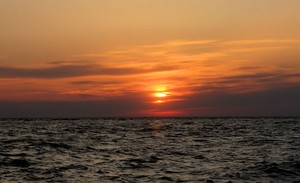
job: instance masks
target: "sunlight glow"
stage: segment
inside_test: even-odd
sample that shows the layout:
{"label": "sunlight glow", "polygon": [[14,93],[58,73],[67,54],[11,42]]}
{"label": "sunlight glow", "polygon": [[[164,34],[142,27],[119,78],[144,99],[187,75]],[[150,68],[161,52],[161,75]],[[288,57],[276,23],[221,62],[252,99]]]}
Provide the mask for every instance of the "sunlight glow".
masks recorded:
{"label": "sunlight glow", "polygon": [[164,98],[168,97],[170,94],[171,93],[167,91],[167,87],[164,85],[159,85],[155,87],[154,86],[154,90],[155,90],[153,94],[153,96],[157,99],[153,101],[155,102],[153,103],[159,104],[164,103],[168,100],[164,99]]}
{"label": "sunlight glow", "polygon": [[157,92],[156,94],[155,92],[155,96],[161,98],[165,97],[169,94],[161,92]]}
{"label": "sunlight glow", "polygon": [[167,89],[167,87],[165,86],[158,86],[156,89],[157,93],[158,92],[166,91]]}
{"label": "sunlight glow", "polygon": [[153,103],[163,103],[165,102],[161,100],[157,100]]}

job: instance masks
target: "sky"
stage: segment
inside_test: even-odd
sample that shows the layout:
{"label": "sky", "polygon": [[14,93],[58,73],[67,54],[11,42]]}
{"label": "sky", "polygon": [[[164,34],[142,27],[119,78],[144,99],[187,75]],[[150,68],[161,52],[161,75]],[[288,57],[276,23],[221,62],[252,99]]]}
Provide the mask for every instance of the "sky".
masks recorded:
{"label": "sky", "polygon": [[146,0],[45,0],[41,1],[31,0],[0,0],[0,117],[106,117],[129,116],[300,116],[300,0]]}

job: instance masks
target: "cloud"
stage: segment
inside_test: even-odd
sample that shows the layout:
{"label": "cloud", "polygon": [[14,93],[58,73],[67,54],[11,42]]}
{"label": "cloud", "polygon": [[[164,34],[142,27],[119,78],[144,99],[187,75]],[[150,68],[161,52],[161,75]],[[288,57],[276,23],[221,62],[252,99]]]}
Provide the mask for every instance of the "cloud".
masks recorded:
{"label": "cloud", "polygon": [[255,92],[239,94],[234,94],[224,90],[220,90],[208,93],[196,93],[192,95],[186,96],[184,100],[177,101],[156,105],[151,105],[144,101],[144,96],[138,93],[132,93],[125,96],[111,98],[103,100],[83,101],[48,101],[2,102],[0,104],[0,118],[9,117],[102,117],[125,116],[136,116],[175,115],[179,114],[185,116],[279,116],[300,116],[300,100],[299,96],[300,90],[300,86],[283,86],[276,88],[271,88],[267,90]]}
{"label": "cloud", "polygon": [[74,81],[70,82],[71,84],[78,85],[112,85],[121,84],[124,82],[120,81],[101,81],[87,80],[83,80],[81,81]]}
{"label": "cloud", "polygon": [[300,116],[300,111],[298,110],[300,107],[300,99],[299,95],[300,91],[300,85],[295,85],[293,86],[274,86],[265,90],[258,91],[245,93],[233,93],[226,90],[219,89],[212,92],[204,93],[195,93],[191,95],[187,96],[183,100],[167,104],[161,107],[158,111],[171,110],[184,111],[185,115],[204,116],[276,116],[280,115],[285,116]]}
{"label": "cloud", "polygon": [[[273,63],[271,57],[264,58],[269,63],[257,63],[262,57],[258,59],[255,55],[257,50],[246,54],[244,52],[240,53],[239,50],[249,48],[253,49],[260,48],[272,49],[281,45],[297,48],[298,41],[288,40],[273,40],[263,39],[261,40],[176,40],[153,45],[139,46],[115,52],[100,54],[77,55],[75,61],[55,61],[41,67],[0,67],[0,79],[15,79],[30,80],[37,85],[31,85],[30,88],[36,88],[37,93],[42,90],[51,90],[58,94],[50,98],[62,98],[62,96],[73,101],[75,95],[102,97],[107,97],[121,95],[127,90],[129,91],[152,92],[150,88],[157,85],[166,85],[173,90],[172,92],[178,96],[223,90],[229,91],[232,93],[243,93],[264,90],[266,90],[275,84],[286,85],[300,84],[299,72],[299,68],[295,67],[282,67]],[[21,84],[9,87],[22,92],[28,87],[21,83]],[[50,97],[44,93],[40,93],[34,97],[46,98]],[[12,96],[10,92],[5,93],[5,89],[0,89],[3,95]],[[290,59],[292,56],[287,57],[282,57],[282,62],[289,63],[284,58]],[[44,79],[39,82],[33,79]],[[19,92],[20,98],[24,95]],[[27,92],[26,95],[35,94]]]}
{"label": "cloud", "polygon": [[[290,115],[298,114],[294,107],[299,107],[298,103],[300,82],[299,55],[296,51],[299,47],[299,42],[291,40],[263,40],[177,40],[154,45],[138,46],[128,49],[100,54],[77,55],[75,61],[57,61],[49,63],[41,67],[0,67],[1,100],[6,101],[1,108],[8,113],[8,108],[14,106],[19,110],[18,105],[23,106],[30,105],[29,109],[36,110],[38,114],[57,116],[64,113],[65,109],[73,105],[75,114],[86,116],[100,116],[134,114],[134,111],[145,111],[137,114],[180,114],[173,111],[180,111],[185,114],[214,115],[237,115],[256,114],[265,115],[279,114]],[[156,86],[165,86],[170,94],[161,105],[152,105],[157,98],[152,97]],[[61,112],[57,111],[52,113],[50,108],[56,104],[60,106]],[[89,103],[100,110],[98,111],[88,107]],[[41,105],[45,105],[45,111],[37,110]],[[19,103],[9,103],[9,101],[24,101]],[[36,101],[31,106],[30,101]],[[66,116],[73,114],[65,112]],[[30,85],[25,83],[31,81]],[[86,106],[83,110],[81,106]],[[33,114],[26,109],[28,113]]]}
{"label": "cloud", "polygon": [[101,65],[93,64],[85,63],[87,64],[81,64],[75,65],[72,61],[72,64],[55,66],[36,68],[26,68],[4,67],[0,67],[0,78],[39,78],[43,79],[60,78],[65,78],[76,77],[96,75],[128,75],[143,74],[147,73],[164,71],[175,70],[175,67],[170,67],[166,66],[162,67],[151,67],[147,68],[129,67],[124,66],[122,67],[113,67]]}
{"label": "cloud", "polygon": [[17,101],[13,102],[9,101],[3,102],[0,103],[0,118],[10,117],[14,117],[18,118],[23,117],[88,117],[101,117],[124,116],[131,116],[133,115],[138,116],[140,110],[146,110],[150,107],[143,102],[144,97],[137,93],[132,93],[124,97],[117,97],[101,100],[77,101],[79,100],[69,101]]}

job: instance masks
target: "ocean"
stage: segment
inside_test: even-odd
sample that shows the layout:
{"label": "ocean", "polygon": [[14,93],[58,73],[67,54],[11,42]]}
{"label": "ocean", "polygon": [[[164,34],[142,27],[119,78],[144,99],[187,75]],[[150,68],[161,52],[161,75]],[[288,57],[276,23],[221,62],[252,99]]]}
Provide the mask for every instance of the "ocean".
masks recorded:
{"label": "ocean", "polygon": [[0,119],[0,182],[104,182],[133,182],[190,182],[219,183],[281,182],[300,183],[300,118],[100,118],[98,119]]}

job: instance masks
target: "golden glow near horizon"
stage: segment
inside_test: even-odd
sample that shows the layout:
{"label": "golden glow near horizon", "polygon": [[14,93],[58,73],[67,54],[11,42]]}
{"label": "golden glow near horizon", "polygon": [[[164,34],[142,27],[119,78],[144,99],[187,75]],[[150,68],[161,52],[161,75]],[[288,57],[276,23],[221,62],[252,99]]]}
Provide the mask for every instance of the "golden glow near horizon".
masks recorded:
{"label": "golden glow near horizon", "polygon": [[159,98],[163,97],[166,97],[168,95],[166,93],[158,92],[159,93],[155,93],[156,98],[157,97],[161,97]]}
{"label": "golden glow near horizon", "polygon": [[159,100],[157,100],[153,103],[163,103],[165,101]]}
{"label": "golden glow near horizon", "polygon": [[155,93],[153,94],[156,98],[160,98],[153,103],[155,103],[159,104],[160,103],[164,103],[168,100],[164,98],[166,98],[166,97],[170,96],[170,92],[167,91],[167,87],[165,86],[157,86],[155,89]]}
{"label": "golden glow near horizon", "polygon": [[59,102],[80,101],[97,101],[101,102],[114,101],[116,106],[118,102],[127,102],[131,106],[139,106],[129,114],[160,115],[194,113],[198,112],[207,113],[220,109],[217,104],[213,106],[219,96],[231,95],[248,96],[287,87],[300,85],[300,0],[226,0],[180,0],[164,1],[142,0],[63,0],[45,0],[41,1],[31,0],[0,0],[1,31],[0,38],[0,101],[13,101],[34,102],[45,101]]}

